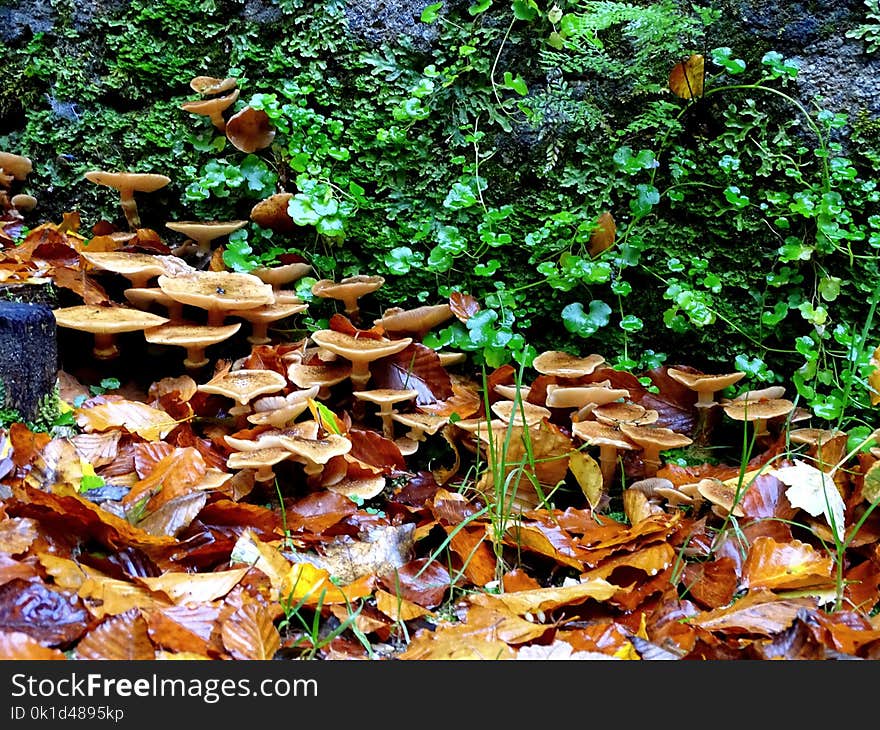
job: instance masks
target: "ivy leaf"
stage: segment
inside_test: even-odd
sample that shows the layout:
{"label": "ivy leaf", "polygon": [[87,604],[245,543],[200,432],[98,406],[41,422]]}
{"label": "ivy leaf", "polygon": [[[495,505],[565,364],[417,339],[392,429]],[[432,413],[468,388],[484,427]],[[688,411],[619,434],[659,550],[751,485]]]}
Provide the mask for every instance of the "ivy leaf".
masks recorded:
{"label": "ivy leaf", "polygon": [[579,302],[575,302],[568,305],[561,311],[564,325],[569,332],[586,338],[592,335],[602,327],[608,324],[612,310],[605,302],[598,300],[592,300],[590,304],[589,312],[585,311],[583,304]]}

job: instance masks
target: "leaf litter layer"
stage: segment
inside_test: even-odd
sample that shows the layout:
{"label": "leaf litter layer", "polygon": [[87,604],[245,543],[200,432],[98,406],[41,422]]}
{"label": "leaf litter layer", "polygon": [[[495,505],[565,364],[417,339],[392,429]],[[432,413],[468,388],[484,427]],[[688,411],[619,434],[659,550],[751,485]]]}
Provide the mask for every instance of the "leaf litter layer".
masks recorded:
{"label": "leaf litter layer", "polygon": [[[419,336],[367,365],[367,381],[347,378],[308,387],[295,383],[293,373],[345,372],[346,355],[317,346],[308,333],[292,341],[279,328],[269,343],[252,344],[243,333],[204,369],[187,369],[181,358],[149,378],[97,386],[94,373],[122,366],[82,359],[77,372],[59,371],[59,416],[48,431],[16,420],[3,429],[0,472],[0,659],[569,659],[876,659],[880,627],[873,611],[880,598],[880,525],[873,510],[880,498],[880,472],[873,440],[852,444],[848,434],[822,428],[777,395],[739,398],[731,387],[707,401],[679,375],[705,376],[684,364],[636,375],[612,370],[599,353],[549,353],[535,367],[476,373],[421,344]],[[85,239],[66,223],[38,226],[0,262],[6,282],[51,279],[65,293],[95,307],[118,307],[118,279],[91,269],[81,255]],[[403,337],[338,313],[329,319],[329,331],[374,349]],[[268,374],[266,392],[226,395],[219,384],[244,372]],[[479,311],[479,301],[458,294],[449,300],[450,312],[463,323]],[[132,362],[151,357],[136,333],[120,344]],[[86,333],[65,332],[66,341],[89,349]],[[388,393],[403,393],[386,412],[380,401]],[[566,361],[562,370],[542,366],[553,359]],[[75,352],[61,351],[62,362],[78,360]],[[777,415],[756,416],[770,406]]]}

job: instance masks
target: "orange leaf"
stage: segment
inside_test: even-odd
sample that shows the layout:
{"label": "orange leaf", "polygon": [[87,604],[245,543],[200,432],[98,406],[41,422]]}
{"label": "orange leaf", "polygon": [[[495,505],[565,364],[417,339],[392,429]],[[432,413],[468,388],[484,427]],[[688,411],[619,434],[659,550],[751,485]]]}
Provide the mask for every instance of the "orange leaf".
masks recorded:
{"label": "orange leaf", "polygon": [[376,604],[377,609],[390,618],[395,621],[406,621],[423,616],[430,616],[434,614],[428,609],[424,607],[388,592],[378,588],[375,592]]}
{"label": "orange leaf", "polygon": [[112,428],[123,428],[142,437],[148,441],[156,441],[166,436],[178,423],[168,414],[147,404],[120,398],[115,398],[109,402],[94,406],[76,409],[75,416],[77,424],[86,431],[105,431]]}
{"label": "orange leaf", "polygon": [[243,606],[236,611],[223,623],[221,631],[224,646],[235,659],[244,660],[270,660],[281,646],[280,634],[274,624],[272,613],[263,606],[251,603]]}
{"label": "orange leaf", "polygon": [[728,607],[699,614],[690,618],[689,623],[713,632],[718,631],[740,634],[757,634],[771,636],[778,634],[792,625],[799,611],[815,606],[815,599],[780,599],[770,590],[759,588],[754,589]]}
{"label": "orange leaf", "polygon": [[704,57],[700,54],[693,54],[687,59],[677,64],[672,70],[669,76],[669,87],[672,92],[681,98],[690,99],[703,96],[704,70]]}
{"label": "orange leaf", "polygon": [[613,245],[615,241],[616,231],[616,224],[614,219],[610,212],[605,211],[598,217],[595,228],[590,235],[588,252],[591,257],[596,256]]}
{"label": "orange leaf", "polygon": [[477,594],[471,600],[474,605],[487,605],[495,601],[500,601],[518,616],[528,613],[544,612],[563,607],[581,604],[590,599],[602,602],[609,599],[618,591],[618,587],[600,578],[594,578],[586,581],[556,588],[543,588],[502,594],[495,596],[488,594]]}
{"label": "orange leaf", "polygon": [[168,651],[217,656],[223,651],[216,628],[221,612],[220,606],[202,603],[191,606],[173,606],[159,608],[146,612],[149,635],[154,643]]}
{"label": "orange leaf", "polygon": [[821,585],[829,585],[833,579],[833,561],[830,555],[818,551],[811,546],[798,540],[794,540],[788,543],[780,543],[768,537],[759,537],[753,542],[743,567],[743,582],[750,588],[760,587],[771,589],[790,589]]}
{"label": "orange leaf", "polygon": [[133,608],[148,609],[168,605],[167,601],[161,594],[156,594],[141,586],[121,580],[105,577],[89,577],[83,581],[78,590],[78,594],[83,598],[90,612],[97,618],[102,618],[108,615],[119,615]]}
{"label": "orange leaf", "polygon": [[98,660],[151,660],[155,658],[155,649],[148,635],[146,622],[137,609],[130,609],[124,613],[106,619],[77,643],[74,652],[77,659]]}
{"label": "orange leaf", "polygon": [[0,630],[0,660],[66,660],[65,654],[61,650],[45,647],[35,639],[24,632]]}
{"label": "orange leaf", "polygon": [[158,577],[140,577],[136,580],[153,591],[160,591],[166,595],[175,603],[179,605],[191,603],[209,602],[226,595],[244,576],[250,568],[242,568],[205,573],[184,573],[170,572]]}
{"label": "orange leaf", "polygon": [[456,317],[464,324],[470,317],[480,311],[480,303],[471,295],[466,293],[454,292],[449,296],[449,302],[451,310]]}
{"label": "orange leaf", "polygon": [[415,635],[405,651],[396,658],[400,660],[498,660],[515,658],[515,651],[504,642],[496,638],[491,630],[484,627],[473,628],[466,623],[461,625],[441,626],[433,631],[419,630]]}
{"label": "orange leaf", "polygon": [[457,530],[450,540],[450,548],[462,560],[465,577],[471,582],[479,586],[483,586],[495,578],[497,559],[487,541],[486,526],[455,528],[446,526],[447,534]]}
{"label": "orange leaf", "polygon": [[308,606],[326,605],[339,603],[350,604],[371,594],[373,580],[372,576],[365,576],[345,586],[337,586],[331,581],[329,572],[308,563],[297,563],[292,565],[282,587],[281,595],[283,599],[295,604],[301,601]]}
{"label": "orange leaf", "polygon": [[36,521],[25,518],[8,518],[0,522],[0,553],[7,553],[12,556],[25,552],[36,538],[38,534]]}
{"label": "orange leaf", "polygon": [[191,447],[175,449],[156,464],[145,478],[136,483],[122,501],[123,505],[129,507],[137,503],[146,495],[152,495],[147,505],[147,511],[152,512],[175,497],[191,492],[205,475],[207,467],[203,458],[198,450]]}

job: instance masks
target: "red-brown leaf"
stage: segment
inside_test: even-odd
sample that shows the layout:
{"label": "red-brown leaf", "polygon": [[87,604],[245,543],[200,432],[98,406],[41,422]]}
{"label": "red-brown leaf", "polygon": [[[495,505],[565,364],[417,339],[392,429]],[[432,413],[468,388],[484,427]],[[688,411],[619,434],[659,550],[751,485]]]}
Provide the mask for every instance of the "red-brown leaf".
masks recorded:
{"label": "red-brown leaf", "polygon": [[280,647],[281,641],[279,630],[274,626],[272,613],[266,608],[252,602],[241,607],[224,622],[221,629],[223,645],[236,660],[271,660]]}
{"label": "red-brown leaf", "polygon": [[410,561],[391,573],[380,576],[380,582],[390,593],[427,608],[433,609],[441,604],[451,586],[452,580],[448,571],[438,561],[430,561],[425,558],[421,558]]}
{"label": "red-brown leaf", "polygon": [[155,649],[148,635],[147,624],[139,610],[133,608],[121,614],[105,618],[102,623],[93,629],[77,643],[74,653],[77,659],[98,660],[151,660],[155,658]]}
{"label": "red-brown leaf", "polygon": [[451,398],[454,393],[450,376],[440,363],[439,357],[435,351],[420,343],[412,343],[398,353],[378,360],[371,367],[374,388],[413,389],[419,392],[414,402],[418,405],[426,405]]}
{"label": "red-brown leaf", "polygon": [[360,461],[380,469],[382,474],[387,475],[397,470],[406,471],[406,463],[397,445],[377,432],[368,430],[352,429],[346,434],[352,445],[348,455]]}
{"label": "red-brown leaf", "polygon": [[454,292],[449,296],[449,302],[451,310],[456,317],[464,324],[467,320],[475,314],[480,311],[480,303],[471,295],[466,293]]}
{"label": "red-brown leaf", "polygon": [[88,628],[89,614],[81,600],[73,593],[55,590],[39,582],[16,579],[0,586],[0,631],[24,632],[45,646],[65,646],[81,638]]}

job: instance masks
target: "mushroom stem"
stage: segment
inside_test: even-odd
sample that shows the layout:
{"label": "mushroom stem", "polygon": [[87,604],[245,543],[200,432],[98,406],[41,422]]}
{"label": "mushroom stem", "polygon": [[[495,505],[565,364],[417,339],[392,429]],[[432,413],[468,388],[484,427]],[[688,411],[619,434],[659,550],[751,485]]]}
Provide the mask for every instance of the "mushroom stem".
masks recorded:
{"label": "mushroom stem", "polygon": [[606,491],[609,489],[617,469],[617,454],[618,450],[615,446],[608,444],[600,444],[599,458],[600,468],[603,480],[603,486]]}
{"label": "mushroom stem", "polygon": [[271,340],[268,334],[269,321],[263,321],[251,320],[251,334],[247,337],[247,341],[252,344],[257,345],[268,344]]}
{"label": "mushroom stem", "polygon": [[643,451],[642,458],[646,477],[654,477],[661,466],[661,460],[659,455],[660,451],[658,447],[650,446],[643,446]]}
{"label": "mushroom stem", "polygon": [[210,326],[221,326],[225,320],[226,312],[224,309],[215,307],[207,309],[207,324]]}
{"label": "mushroom stem", "polygon": [[364,390],[371,376],[371,372],[367,361],[352,361],[352,368],[350,378],[353,386],[353,390]]}
{"label": "mushroom stem", "polygon": [[101,359],[110,359],[119,356],[119,351],[117,347],[115,334],[111,333],[94,333],[94,342],[93,353],[96,358]]}
{"label": "mushroom stem", "polygon": [[[136,230],[141,227],[141,223],[136,201],[134,197],[134,190],[124,188],[120,190],[120,201],[123,212],[131,230]],[[143,284],[136,284],[133,286],[143,286]]]}
{"label": "mushroom stem", "polygon": [[188,369],[198,369],[208,364],[209,360],[205,355],[206,348],[201,346],[191,346],[187,348],[187,355],[184,361],[184,366]]}

